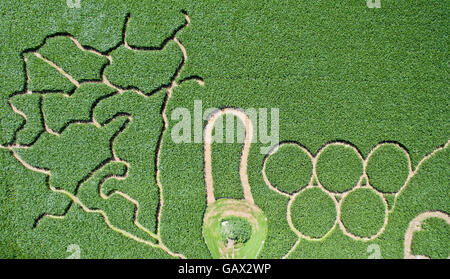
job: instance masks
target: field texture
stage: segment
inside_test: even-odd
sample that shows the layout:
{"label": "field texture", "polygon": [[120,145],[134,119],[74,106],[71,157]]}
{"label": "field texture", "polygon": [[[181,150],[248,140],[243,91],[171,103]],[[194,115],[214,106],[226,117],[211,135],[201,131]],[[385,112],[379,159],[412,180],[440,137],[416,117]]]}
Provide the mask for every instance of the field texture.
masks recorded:
{"label": "field texture", "polygon": [[[4,1],[0,5],[0,258],[392,258],[448,258],[450,254],[450,162],[449,25],[450,7],[448,1],[405,1],[381,0],[381,8],[369,8],[366,0],[322,1],[69,1]],[[262,124],[267,124],[266,136],[277,127],[277,142],[266,141]],[[232,131],[230,139],[218,140]],[[188,121],[181,129],[180,119]]]}

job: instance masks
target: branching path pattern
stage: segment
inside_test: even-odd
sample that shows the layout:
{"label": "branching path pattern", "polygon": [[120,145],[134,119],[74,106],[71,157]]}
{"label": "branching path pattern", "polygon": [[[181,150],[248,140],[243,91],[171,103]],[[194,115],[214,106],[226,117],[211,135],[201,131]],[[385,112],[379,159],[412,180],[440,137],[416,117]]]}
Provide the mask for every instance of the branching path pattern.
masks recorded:
{"label": "branching path pattern", "polygon": [[[190,19],[187,13],[182,11],[185,18],[185,23],[175,29],[171,35],[158,47],[139,47],[130,45],[127,40],[127,28],[131,15],[126,15],[121,41],[114,47],[104,52],[99,51],[91,47],[82,45],[75,37],[67,33],[57,33],[46,37],[42,44],[35,48],[26,50],[21,54],[24,62],[25,82],[24,89],[13,94],[10,98],[21,95],[39,95],[40,120],[43,128],[39,130],[33,139],[25,143],[18,143],[17,136],[31,121],[26,113],[17,108],[10,100],[9,104],[12,110],[24,118],[23,124],[15,132],[12,141],[8,144],[0,146],[0,148],[9,150],[14,158],[26,168],[30,170],[47,176],[47,185],[50,190],[70,198],[71,202],[62,215],[56,215],[48,213],[44,213],[35,220],[34,228],[44,218],[52,218],[59,219],[64,218],[73,203],[81,207],[85,212],[100,214],[109,228],[129,238],[152,247],[161,249],[173,257],[185,258],[184,255],[170,251],[162,242],[159,228],[160,210],[164,202],[159,168],[160,164],[159,156],[163,136],[168,127],[168,120],[166,114],[166,107],[175,87],[185,81],[194,80],[203,85],[203,80],[197,76],[177,81],[180,73],[187,59],[187,51],[177,37],[177,33],[190,24]],[[117,189],[105,195],[102,186],[110,180],[124,180],[128,177],[130,164],[119,157],[115,151],[114,142],[118,135],[122,133],[133,119],[129,113],[118,113],[101,125],[94,117],[94,109],[103,101],[114,96],[121,95],[128,91],[132,91],[147,99],[162,90],[166,92],[160,112],[163,119],[163,125],[157,145],[155,160],[156,183],[159,189],[159,204],[156,218],[157,232],[153,233],[138,221],[140,206],[139,202],[129,195]],[[96,167],[78,183],[74,192],[68,191],[50,184],[52,171],[26,162],[19,154],[19,150],[30,149],[46,133],[55,137],[60,137],[67,128],[72,125],[92,125],[97,128],[103,128],[119,119],[125,119],[119,129],[110,139],[110,152],[112,156]],[[110,81],[105,74],[105,69],[113,63],[112,52],[122,47],[133,52],[147,51],[147,52],[163,50],[170,41],[176,43],[182,55],[181,61],[170,79],[170,83],[166,83],[146,92],[137,86],[121,86]],[[114,162],[126,165],[126,171],[124,175],[108,175],[101,180],[98,186],[98,193],[103,200],[107,200],[116,195],[121,197],[134,205],[135,209],[133,224],[151,237],[154,241],[144,239],[114,225],[104,210],[87,207],[77,195],[78,190],[83,184],[103,169],[109,164]],[[75,90],[79,89],[83,84],[103,84],[110,88],[111,93],[105,95],[95,100],[92,105],[89,112],[89,120],[71,120],[58,130],[52,129],[47,125],[46,118],[42,103],[44,94],[52,93],[60,95],[67,99],[71,98]],[[84,53],[89,53],[101,58],[106,58],[107,63],[101,67],[100,79],[78,79],[71,75],[59,65],[58,65],[37,51],[53,38],[68,38],[74,43],[76,47]],[[33,56],[46,64],[68,80],[73,87],[69,90],[32,90],[29,85],[34,80],[30,80],[28,65],[29,55]]]}
{"label": "branching path pattern", "polygon": [[[434,150],[419,161],[417,165],[413,170],[412,161],[409,152],[399,143],[387,141],[379,143],[372,148],[365,159],[361,153],[355,146],[350,143],[341,141],[335,141],[323,145],[315,156],[303,146],[295,142],[282,142],[272,148],[263,160],[262,175],[265,183],[269,189],[290,199],[287,206],[287,221],[291,230],[297,234],[298,239],[288,252],[283,258],[287,258],[298,246],[302,238],[312,241],[321,241],[327,238],[338,225],[343,233],[354,240],[367,241],[376,239],[384,232],[388,222],[389,214],[394,211],[397,200],[407,187],[413,177],[417,174],[424,162],[432,157],[441,150],[448,148],[450,141]],[[288,193],[272,185],[266,173],[267,159],[285,145],[297,148],[306,154],[312,165],[312,172],[307,185],[292,193]],[[293,224],[292,207],[298,195],[315,188],[320,188],[322,192],[329,196],[333,203],[336,211],[336,217],[332,226],[320,237],[314,237],[304,234]],[[358,191],[360,189],[369,190],[382,201],[384,212],[383,222],[377,232],[369,236],[360,236],[349,231],[342,220],[341,211],[343,203],[349,195]],[[324,186],[321,182],[317,168],[319,158],[328,148],[337,146],[349,150],[361,161],[362,171],[354,186],[342,191],[334,191]],[[211,114],[206,125],[204,132],[205,143],[204,148],[204,171],[208,205],[215,203],[212,171],[211,138],[214,122],[223,115],[232,114],[241,120],[245,126],[246,133],[241,155],[239,171],[245,199],[254,204],[250,186],[248,182],[247,169],[247,162],[251,141],[253,125],[245,113],[233,108],[223,108]],[[385,196],[386,192],[369,183],[372,181],[367,172],[369,162],[376,152],[385,146],[389,146],[395,149],[407,159],[408,172],[406,178],[399,189],[394,192],[394,197],[390,209]],[[411,227],[405,234],[405,257],[411,257],[410,252],[413,231]],[[420,215],[433,216],[438,215],[448,221],[448,215],[443,213],[426,212]],[[239,217],[239,212],[230,212]]]}
{"label": "branching path pattern", "polygon": [[[252,142],[253,130],[253,124],[247,114],[241,110],[234,108],[225,108],[214,111],[209,117],[204,132],[204,170],[207,198],[207,209],[204,216],[203,223],[203,235],[206,243],[213,257],[218,258],[256,258],[264,245],[267,234],[267,219],[254,201],[248,179],[247,167],[250,148]],[[224,199],[216,200],[214,194],[214,186],[212,172],[212,151],[211,145],[213,141],[212,133],[216,120],[227,114],[232,115],[238,118],[244,124],[245,132],[244,142],[241,154],[239,170],[240,178],[243,190],[244,200]],[[243,218],[248,221],[252,229],[250,239],[240,248],[234,247],[234,240],[229,240],[225,247],[218,232],[220,219],[231,216]]]}
{"label": "branching path pattern", "polygon": [[[425,161],[429,159],[439,151],[448,148],[450,141],[443,145],[437,148],[432,152],[420,160],[415,169],[413,169],[410,156],[403,146],[395,142],[383,142],[378,144],[373,147],[365,159],[358,149],[350,143],[338,141],[328,143],[321,147],[316,155],[311,154],[305,147],[295,142],[283,142],[273,147],[271,151],[266,155],[263,161],[262,175],[268,188],[278,194],[289,198],[287,209],[287,221],[292,231],[296,233],[298,237],[297,241],[287,254],[282,258],[287,258],[298,246],[302,238],[312,241],[319,241],[323,240],[329,236],[337,225],[345,235],[355,240],[369,241],[377,238],[383,233],[388,223],[388,215],[394,211],[397,200],[407,187],[412,178],[416,175]],[[334,225],[330,227],[327,233],[318,238],[309,236],[302,233],[293,223],[291,208],[296,198],[302,193],[315,187],[319,187],[323,193],[327,194],[334,203],[336,210],[336,216]],[[308,186],[304,187],[293,193],[288,193],[272,185],[266,173],[267,162],[271,155],[275,154],[280,148],[287,145],[296,147],[307,155],[312,164],[312,174]],[[383,201],[385,210],[383,224],[376,234],[366,237],[361,237],[350,232],[348,230],[342,221],[341,212],[342,205],[348,195],[359,189],[369,189],[375,193]],[[385,145],[391,145],[403,152],[408,161],[408,167],[409,171],[406,179],[399,190],[394,193],[394,198],[392,206],[388,210],[388,203],[384,195],[386,193],[370,184],[370,179],[367,174],[368,162],[377,150]],[[362,173],[357,182],[353,187],[342,192],[331,191],[322,184],[317,172],[318,160],[323,152],[331,146],[341,146],[352,150],[362,162]],[[405,257],[411,257],[411,249],[412,233],[417,226],[411,225],[407,232],[405,232]],[[448,215],[441,212],[437,213],[430,212],[426,212],[417,217],[423,219],[421,216],[433,216],[438,215],[448,221]],[[410,224],[415,224],[418,222],[413,220]]]}
{"label": "branching path pattern", "polygon": [[[121,41],[115,46],[103,52],[81,44],[73,35],[66,33],[57,33],[46,37],[41,45],[23,52],[22,57],[24,64],[25,81],[23,90],[11,95],[8,103],[12,111],[21,116],[24,120],[14,133],[12,139],[8,144],[0,145],[0,149],[9,150],[12,156],[26,168],[34,172],[45,175],[48,189],[69,198],[70,202],[62,214],[42,213],[34,222],[35,229],[44,218],[63,219],[74,203],[88,213],[100,214],[110,229],[138,242],[164,251],[174,257],[185,258],[184,255],[172,251],[163,244],[160,232],[161,209],[164,203],[163,186],[161,182],[160,157],[164,134],[168,129],[169,122],[166,113],[166,108],[175,88],[185,81],[193,80],[203,87],[204,80],[196,76],[179,80],[180,73],[188,58],[187,51],[177,37],[178,32],[190,25],[190,17],[184,12],[185,22],[173,31],[171,35],[157,47],[140,47],[131,45],[127,40],[127,27],[131,18],[129,14],[125,18]],[[375,239],[383,233],[387,225],[389,214],[394,211],[397,200],[407,187],[413,177],[417,174],[423,163],[441,150],[448,148],[450,141],[439,147],[423,158],[413,170],[410,154],[402,145],[396,142],[383,142],[374,146],[365,159],[357,148],[348,142],[338,141],[324,144],[315,155],[297,142],[282,142],[274,147],[264,158],[262,166],[262,176],[266,185],[271,191],[288,198],[286,218],[290,228],[299,238],[284,257],[289,257],[303,239],[314,241],[325,240],[338,225],[344,234],[355,240],[367,241]],[[156,232],[153,232],[139,221],[141,203],[131,195],[116,189],[106,193],[103,186],[110,181],[125,181],[129,176],[131,164],[116,153],[115,143],[117,139],[135,119],[130,113],[120,112],[105,121],[97,121],[93,111],[107,100],[131,91],[146,100],[161,91],[165,91],[164,99],[159,113],[163,121],[154,155],[155,181],[158,189],[159,203],[156,212]],[[67,130],[75,126],[92,126],[98,129],[107,129],[111,124],[118,125],[116,133],[110,135],[109,142],[110,157],[105,158],[76,183],[74,190],[67,190],[61,185],[53,185],[51,179],[54,174],[53,170],[29,162],[21,156],[21,150],[31,150],[42,137],[62,138]],[[167,82],[150,90],[134,85],[120,85],[108,77],[105,71],[114,61],[112,53],[120,48],[133,52],[150,52],[163,50],[171,42],[175,43],[182,55],[181,60]],[[307,186],[291,193],[286,192],[272,184],[266,173],[266,165],[269,158],[285,145],[294,146],[306,154],[312,164],[312,173]],[[305,192],[317,187],[330,198],[336,210],[336,217],[328,232],[319,237],[310,236],[300,231],[293,221],[292,208],[297,198]],[[138,236],[116,225],[104,210],[88,206],[78,195],[79,189],[91,179],[102,172],[111,163],[123,164],[126,171],[122,174],[112,174],[104,175],[98,184],[98,194],[104,202],[114,197],[119,197],[134,205],[133,224],[150,238],[148,239]],[[371,184],[367,171],[369,162],[376,152],[386,144],[392,145],[406,156],[408,163],[408,175],[399,189],[392,193],[394,198],[390,209],[384,192]],[[362,163],[362,173],[354,186],[343,191],[334,191],[327,188],[321,181],[317,166],[319,158],[333,145],[353,151]],[[376,233],[368,236],[360,236],[350,231],[342,220],[342,205],[354,193],[361,189],[369,189],[382,201],[384,208],[384,221]],[[211,146],[211,138],[214,121],[224,114],[233,114],[245,124],[246,132],[239,170],[245,200],[255,206],[247,173],[247,161],[252,140],[253,126],[248,117],[238,109],[224,108],[211,115],[205,128],[204,165],[207,200],[208,205],[215,203],[212,175]],[[82,52],[102,59],[107,62],[101,65],[99,77],[77,77],[60,65],[39,52],[50,39],[63,38],[68,39]],[[76,92],[86,85],[104,85],[109,91],[93,100],[86,117],[78,117],[68,118],[64,124],[60,126],[48,123],[50,113],[46,111],[44,104],[46,94],[57,95],[65,100],[75,99]],[[62,89],[36,88],[36,82],[30,76],[31,69],[28,64],[32,59],[52,69],[64,78],[68,85]],[[411,258],[411,245],[413,234],[418,228],[423,220],[432,217],[444,219],[450,224],[448,214],[440,212],[424,212],[414,219],[405,233],[404,257]],[[38,110],[23,109],[16,105],[13,99],[22,96],[32,97],[38,106]],[[239,215],[240,212],[229,210],[228,214]]]}

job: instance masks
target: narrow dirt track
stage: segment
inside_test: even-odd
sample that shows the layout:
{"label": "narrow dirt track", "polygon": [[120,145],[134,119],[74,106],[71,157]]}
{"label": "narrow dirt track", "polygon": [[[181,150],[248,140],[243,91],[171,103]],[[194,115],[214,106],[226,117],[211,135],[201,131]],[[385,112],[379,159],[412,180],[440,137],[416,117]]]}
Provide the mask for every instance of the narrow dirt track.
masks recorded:
{"label": "narrow dirt track", "polygon": [[204,130],[204,156],[205,164],[204,169],[207,197],[207,205],[211,204],[215,201],[213,180],[212,173],[212,152],[211,148],[212,140],[212,131],[216,120],[223,115],[227,114],[231,114],[237,117],[244,123],[245,129],[245,137],[241,155],[239,172],[245,200],[246,200],[252,204],[254,204],[253,198],[248,180],[247,168],[248,158],[253,132],[253,125],[247,114],[240,110],[233,108],[226,108],[219,110],[211,115]]}
{"label": "narrow dirt track", "polygon": [[[136,211],[135,219],[133,221],[135,225],[156,240],[156,244],[138,237],[113,225],[104,211],[98,209],[94,210],[85,206],[79,198],[68,192],[48,185],[50,190],[64,195],[70,198],[73,202],[81,207],[86,213],[96,213],[102,215],[106,224],[110,229],[136,241],[152,247],[161,249],[171,256],[181,258],[186,258],[183,254],[170,251],[168,247],[163,244],[159,229],[160,227],[160,210],[157,216],[157,233],[153,233],[138,222],[137,218],[139,213],[139,202],[123,192],[117,191],[108,196],[100,191],[100,196],[106,200],[115,195],[119,195],[135,205]],[[180,68],[172,79],[170,84],[165,87],[168,95],[161,114],[164,122],[164,132],[168,126],[168,122],[166,114],[166,105],[172,94],[173,89],[182,83],[184,80],[177,83],[177,79],[187,59],[187,54],[185,49],[181,42],[177,38],[175,33],[166,43],[173,40],[178,46],[183,56],[183,60]],[[77,89],[83,83],[102,83],[109,87],[114,89],[118,94],[122,94],[125,90],[111,83],[102,72],[102,81],[87,81],[79,82],[56,64],[35,51],[34,55],[48,64],[69,80]],[[29,146],[24,146],[13,143],[5,146],[0,145],[0,149],[5,149],[9,150],[15,158],[26,168],[32,171],[51,176],[51,171],[35,167],[24,161],[15,151],[15,149],[29,148]],[[112,59],[109,53],[105,54],[93,49],[84,47],[80,42],[71,35],[64,35],[72,40],[73,42],[80,50],[93,53],[99,56],[106,57],[111,65]],[[160,149],[158,149],[157,158],[157,183],[160,193],[159,208],[161,208],[164,202],[162,193],[163,189],[160,182],[159,161]],[[129,45],[126,40],[126,30],[129,18],[128,16],[125,23],[125,32],[122,43],[127,48],[134,51],[141,50]],[[129,168],[129,164],[117,157],[114,148],[112,148],[112,161],[125,163]],[[25,122],[28,118],[24,113],[17,109],[9,102],[12,110],[23,117]],[[92,115],[91,119],[88,123],[82,122],[77,124],[92,124],[99,128],[102,126],[96,121]],[[185,24],[178,29],[177,33],[191,22],[189,17],[184,11],[185,20]],[[59,134],[48,128],[45,122],[45,115],[43,115],[44,119],[44,128],[46,132],[59,136]],[[56,216],[49,214],[42,214],[43,217],[62,219],[66,216]],[[132,90],[147,98],[151,97],[137,88]],[[205,85],[202,79],[194,77],[186,80],[196,80],[201,85]],[[115,176],[108,178],[122,180],[127,178],[128,172],[124,177]],[[19,92],[19,94],[31,94],[30,89],[25,92]],[[23,56],[25,64],[28,60]],[[66,93],[61,95],[69,97]]]}
{"label": "narrow dirt track", "polygon": [[413,255],[411,248],[412,243],[414,234],[414,232],[421,230],[421,225],[426,219],[431,218],[437,218],[442,219],[446,221],[449,226],[450,224],[450,217],[449,215],[439,211],[432,211],[426,212],[420,214],[413,219],[409,224],[409,226],[405,234],[404,247],[404,259],[414,259],[419,257],[422,258],[429,258],[422,255]]}

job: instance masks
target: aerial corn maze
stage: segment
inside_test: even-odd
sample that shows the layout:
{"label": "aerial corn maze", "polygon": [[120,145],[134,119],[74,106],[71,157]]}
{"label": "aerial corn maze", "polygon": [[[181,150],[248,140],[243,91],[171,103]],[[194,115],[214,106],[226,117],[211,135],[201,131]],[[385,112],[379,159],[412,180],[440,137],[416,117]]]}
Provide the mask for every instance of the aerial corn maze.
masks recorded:
{"label": "aerial corn maze", "polygon": [[17,1],[7,0],[0,3],[0,258],[239,258],[254,259],[353,258],[450,258],[450,120],[448,2],[435,0],[251,1]]}

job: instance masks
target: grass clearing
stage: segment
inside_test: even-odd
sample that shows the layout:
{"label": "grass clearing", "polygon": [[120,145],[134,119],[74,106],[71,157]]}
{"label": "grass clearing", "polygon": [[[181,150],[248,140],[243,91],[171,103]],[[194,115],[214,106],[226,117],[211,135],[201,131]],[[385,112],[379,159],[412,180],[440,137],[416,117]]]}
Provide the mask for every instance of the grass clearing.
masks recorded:
{"label": "grass clearing", "polygon": [[[208,206],[205,215],[203,225],[203,235],[213,258],[235,258],[246,259],[256,258],[264,245],[267,233],[267,219],[262,213],[260,209],[244,200],[220,199]],[[240,224],[242,232],[240,232],[244,239],[249,238],[245,241],[240,241],[238,237],[235,242],[228,239],[224,242],[223,222],[229,221]],[[251,226],[251,236],[248,235],[249,232],[247,226]],[[246,219],[244,223],[242,219]]]}

